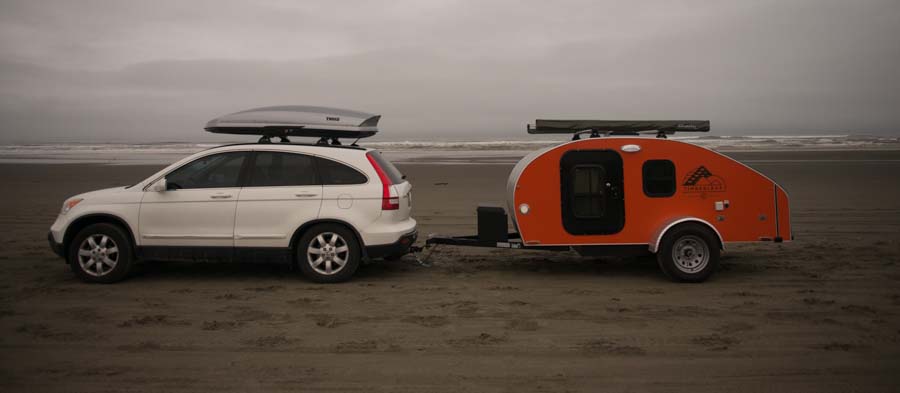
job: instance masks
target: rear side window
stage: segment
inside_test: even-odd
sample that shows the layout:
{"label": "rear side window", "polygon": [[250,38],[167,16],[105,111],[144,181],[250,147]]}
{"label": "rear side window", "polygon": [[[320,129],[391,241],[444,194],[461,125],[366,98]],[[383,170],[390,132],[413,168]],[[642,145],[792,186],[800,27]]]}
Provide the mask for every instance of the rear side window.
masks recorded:
{"label": "rear side window", "polygon": [[676,189],[675,170],[674,164],[668,160],[649,160],[644,162],[642,169],[643,183],[644,194],[650,197],[668,197],[674,195]]}
{"label": "rear side window", "polygon": [[332,160],[316,157],[316,163],[321,180],[322,185],[342,185],[363,184],[367,182],[366,176],[355,169],[341,163]]}
{"label": "rear side window", "polygon": [[374,150],[367,153],[370,157],[375,160],[388,177],[392,184],[399,184],[405,181],[402,173],[389,161],[382,156],[380,152]]}
{"label": "rear side window", "polygon": [[273,152],[256,152],[255,161],[250,176],[248,187],[294,186],[317,185],[316,173],[312,157],[300,154]]}

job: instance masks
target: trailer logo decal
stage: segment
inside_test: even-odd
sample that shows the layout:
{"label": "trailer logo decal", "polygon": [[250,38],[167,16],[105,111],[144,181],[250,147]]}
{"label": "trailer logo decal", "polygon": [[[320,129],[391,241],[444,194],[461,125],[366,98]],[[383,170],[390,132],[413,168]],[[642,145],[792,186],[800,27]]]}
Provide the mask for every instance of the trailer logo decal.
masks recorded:
{"label": "trailer logo decal", "polygon": [[726,190],[724,179],[711,173],[705,166],[700,166],[683,177],[683,191],[690,193],[721,192]]}

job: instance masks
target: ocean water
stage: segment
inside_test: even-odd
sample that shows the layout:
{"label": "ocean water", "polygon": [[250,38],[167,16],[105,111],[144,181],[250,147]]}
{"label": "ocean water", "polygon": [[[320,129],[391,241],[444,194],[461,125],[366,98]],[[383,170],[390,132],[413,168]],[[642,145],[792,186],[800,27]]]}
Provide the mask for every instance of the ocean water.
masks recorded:
{"label": "ocean water", "polygon": [[[221,143],[158,143],[136,144],[69,144],[34,144],[0,145],[0,163],[95,163],[129,165],[147,164],[156,165],[168,164],[196,152],[221,145]],[[359,145],[380,150],[391,160],[398,163],[409,162],[443,164],[504,164],[513,163],[531,151],[565,142],[568,138],[552,139],[543,137],[535,140],[436,141],[361,141]],[[671,139],[695,144],[720,151],[858,150],[900,150],[900,137],[887,136],[817,135],[798,136],[676,136]]]}

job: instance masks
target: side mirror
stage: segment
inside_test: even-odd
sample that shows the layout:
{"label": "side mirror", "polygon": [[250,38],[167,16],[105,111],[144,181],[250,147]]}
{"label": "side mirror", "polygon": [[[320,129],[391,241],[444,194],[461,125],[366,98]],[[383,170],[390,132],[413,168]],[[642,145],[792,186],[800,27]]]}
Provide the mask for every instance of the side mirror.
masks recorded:
{"label": "side mirror", "polygon": [[163,178],[152,184],[149,188],[150,191],[157,192],[163,192],[167,190],[167,183],[165,178]]}

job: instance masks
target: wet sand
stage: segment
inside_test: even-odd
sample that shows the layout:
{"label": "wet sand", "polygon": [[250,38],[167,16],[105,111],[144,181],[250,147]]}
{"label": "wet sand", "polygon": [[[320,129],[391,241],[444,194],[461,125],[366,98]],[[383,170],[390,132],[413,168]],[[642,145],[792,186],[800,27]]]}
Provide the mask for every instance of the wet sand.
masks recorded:
{"label": "wet sand", "polygon": [[[0,288],[0,391],[324,391],[605,391],[796,392],[897,391],[900,379],[900,152],[840,152],[730,153],[780,182],[792,196],[795,243],[730,245],[713,279],[697,286],[667,282],[651,259],[582,258],[570,253],[440,248],[431,256],[432,267],[422,267],[407,259],[364,266],[353,281],[338,285],[315,285],[281,265],[144,263],[130,280],[114,285],[83,285],[47,248],[46,233],[64,198],[80,192],[135,182],[157,170],[158,166],[0,164]],[[474,209],[479,202],[503,203],[509,164],[480,165],[399,164],[414,184],[414,211],[422,233],[468,234],[474,231]]]}

